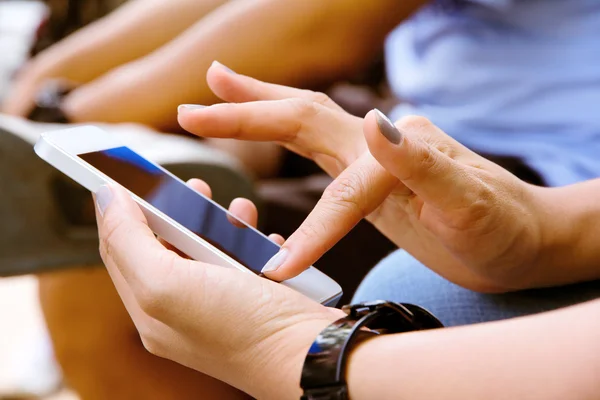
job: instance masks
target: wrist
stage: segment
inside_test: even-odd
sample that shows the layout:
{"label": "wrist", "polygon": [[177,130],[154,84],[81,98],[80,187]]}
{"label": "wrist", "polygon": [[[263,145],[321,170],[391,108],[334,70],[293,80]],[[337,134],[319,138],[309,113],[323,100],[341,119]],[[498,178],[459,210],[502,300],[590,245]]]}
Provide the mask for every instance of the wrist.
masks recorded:
{"label": "wrist", "polygon": [[298,399],[301,395],[300,384],[300,378],[305,359],[310,347],[320,332],[336,320],[345,316],[344,312],[338,309],[323,307],[322,312],[317,315],[311,315],[301,321],[288,326],[271,335],[251,349],[244,357],[237,371],[242,371],[241,383],[238,387],[256,398]]}
{"label": "wrist", "polygon": [[599,276],[592,271],[597,271],[597,259],[589,267],[589,254],[585,248],[597,248],[595,235],[590,235],[589,225],[594,225],[597,220],[597,216],[584,207],[578,207],[578,196],[584,196],[588,193],[578,193],[572,190],[578,185],[564,187],[552,188],[535,187],[537,202],[536,206],[540,225],[541,242],[532,270],[531,283],[527,288],[546,287],[573,283],[595,279]]}
{"label": "wrist", "polygon": [[539,272],[532,287],[538,287],[572,283],[589,279],[595,279],[594,275],[589,277],[579,274],[581,263],[585,264],[586,255],[585,246],[587,231],[586,226],[597,220],[596,216],[584,208],[578,208],[573,204],[577,202],[576,197],[579,193],[571,193],[569,187],[551,188],[543,188],[539,187],[535,189],[537,193],[541,236],[542,240],[535,264],[535,270]]}

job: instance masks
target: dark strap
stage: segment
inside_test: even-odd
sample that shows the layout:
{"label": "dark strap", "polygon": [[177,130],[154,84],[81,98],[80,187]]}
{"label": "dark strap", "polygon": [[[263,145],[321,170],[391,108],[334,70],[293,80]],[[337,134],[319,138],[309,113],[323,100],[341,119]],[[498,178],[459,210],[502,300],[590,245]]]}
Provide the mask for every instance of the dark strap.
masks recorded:
{"label": "dark strap", "polygon": [[[365,340],[379,334],[405,332],[426,329],[439,328],[443,326],[435,317],[425,310],[417,306],[409,304],[401,304],[384,301],[377,301],[350,306],[343,306],[343,310],[349,315],[336,321],[321,332],[313,343],[306,357],[302,373],[300,385],[304,392],[302,400],[344,400],[348,399],[347,387],[345,377],[347,358],[351,349],[360,341]],[[363,330],[366,326],[371,330]]]}

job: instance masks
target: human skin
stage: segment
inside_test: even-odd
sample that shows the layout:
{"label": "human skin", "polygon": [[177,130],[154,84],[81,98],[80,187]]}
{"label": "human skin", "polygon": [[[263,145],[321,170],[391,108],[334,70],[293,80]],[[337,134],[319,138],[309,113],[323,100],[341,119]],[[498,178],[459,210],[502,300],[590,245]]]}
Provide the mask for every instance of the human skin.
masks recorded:
{"label": "human skin", "polygon": [[[62,271],[42,274],[39,278],[39,292],[41,305],[52,340],[55,355],[60,364],[65,379],[82,400],[102,400],[107,399],[120,400],[137,399],[158,400],[176,398],[231,399],[248,399],[247,395],[219,381],[176,363],[156,356],[146,351],[133,323],[116,291],[104,266],[95,267],[86,266],[79,268],[72,268]],[[235,215],[251,224],[256,224],[254,206],[247,201],[235,200],[229,208]],[[210,196],[210,190],[204,182],[192,179],[190,186]],[[283,238],[271,237],[280,242]]]}
{"label": "human skin", "polygon": [[[421,1],[411,0],[400,5],[392,0],[379,0],[367,2],[304,0],[285,1],[265,0],[228,2],[221,0],[163,2],[159,0],[138,0],[100,21],[82,30],[43,53],[25,69],[5,107],[5,112],[24,116],[31,107],[35,90],[44,79],[63,78],[85,84],[65,99],[64,110],[72,121],[137,122],[162,129],[177,129],[175,108],[182,103],[211,104],[217,100],[203,79],[198,79],[198,73],[207,69],[213,60],[222,60],[237,70],[271,81],[295,85],[312,85],[344,78],[364,68],[381,49],[386,34],[420,5]],[[356,26],[361,26],[361,35],[356,35]]]}
{"label": "human skin", "polygon": [[[198,74],[207,69],[213,60],[221,60],[239,71],[271,81],[289,85],[310,86],[326,84],[349,77],[365,68],[381,49],[386,34],[422,4],[423,0],[412,0],[400,3],[392,0],[378,0],[366,2],[339,0],[252,0],[228,2],[219,0],[165,2],[160,0],[138,0],[49,49],[23,69],[3,109],[10,114],[25,116],[33,105],[33,99],[41,84],[48,78],[64,78],[82,84],[64,99],[62,109],[71,122],[136,122],[164,131],[178,130],[175,110],[180,103],[214,104],[218,99]],[[227,141],[214,141],[208,138],[210,144],[235,156],[258,178],[271,177],[277,173],[282,153],[278,147],[270,143]],[[360,34],[356,34],[356,26],[361,26]]]}
{"label": "human skin", "polygon": [[[223,381],[259,399],[296,399],[300,398],[299,379],[305,355],[319,331],[344,314],[340,310],[324,307],[286,287],[252,274],[182,258],[157,240],[147,225],[141,210],[121,187],[103,187],[97,194],[97,212],[102,255],[112,279],[148,350]],[[486,399],[497,400],[524,398],[535,400],[593,400],[600,394],[600,345],[597,338],[600,333],[600,319],[591,317],[600,311],[599,300],[557,311],[505,321],[455,328],[381,336],[363,342],[351,354],[346,375],[351,399],[405,399],[442,398],[452,400]]]}
{"label": "human skin", "polygon": [[80,29],[28,61],[17,76],[10,94],[3,107],[3,112],[13,115],[26,116],[32,108],[36,94],[46,80],[58,78],[71,82],[76,85],[82,85],[92,81],[113,69],[143,57],[166,44],[217,7],[227,2],[227,0],[174,0],[167,2],[160,0],[131,0],[100,20]]}
{"label": "human skin", "polygon": [[[363,68],[381,47],[386,33],[417,7],[421,1],[398,2],[389,0],[363,2],[306,0],[289,1],[267,0],[240,2],[211,11],[226,2],[217,0],[137,0],[129,3],[111,15],[80,31],[45,52],[25,67],[19,76],[14,91],[4,106],[6,112],[23,116],[31,109],[35,93],[47,78],[64,78],[80,86],[65,99],[64,110],[71,121],[139,122],[163,130],[177,130],[176,105],[188,102],[208,104],[218,101],[198,73],[206,69],[214,58],[224,60],[236,69],[274,81],[291,84],[315,85],[346,77]],[[67,304],[79,305],[83,313],[82,295],[95,298],[98,304],[110,304],[116,309],[120,308],[115,293],[105,289],[106,277],[101,269],[89,274],[83,273],[75,266],[68,266],[78,271],[61,270],[39,276],[45,315],[53,337],[62,337],[55,345],[69,381],[77,379],[71,372],[80,375],[91,364],[98,368],[89,374],[97,378],[95,382],[84,381],[78,388],[93,394],[96,383],[105,382],[104,388],[113,389],[111,398],[117,398],[114,376],[131,383],[131,388],[122,395],[126,398],[144,382],[145,367],[152,368],[153,362],[141,356],[139,369],[128,368],[124,363],[109,364],[126,352],[136,356],[142,349],[138,342],[129,340],[133,333],[129,321],[123,318],[123,312],[110,312],[111,307],[95,310],[96,319],[81,318],[77,320],[65,312]],[[275,144],[214,140],[211,144],[236,156],[257,177],[272,176],[277,170],[281,153]],[[93,345],[86,346],[84,351],[72,346],[97,326],[116,327],[120,322],[125,329],[114,331],[116,337],[110,341],[106,336],[93,336]],[[169,390],[185,384],[172,380]],[[356,35],[356,26],[362,26],[361,33]],[[97,362],[100,356],[109,363]],[[111,380],[101,381],[107,374]],[[258,46],[266,39],[267,45]]]}
{"label": "human skin", "polygon": [[[497,165],[469,150],[422,117],[407,117],[393,124],[375,111],[369,113],[364,120],[347,114],[323,94],[269,84],[238,74],[230,74],[216,64],[208,71],[208,82],[218,96],[235,104],[222,104],[198,110],[181,106],[179,120],[184,129],[202,136],[278,142],[291,150],[314,160],[335,179],[306,220],[282,247],[285,257],[277,256],[278,268],[264,271],[271,279],[283,280],[296,275],[314,262],[363,218],[368,218],[382,233],[436,272],[459,285],[481,292],[499,292],[572,283],[600,278],[600,258],[595,240],[600,234],[600,210],[595,199],[600,190],[600,180],[558,188],[542,188],[527,184]],[[382,132],[394,132],[398,139],[390,141]]]}

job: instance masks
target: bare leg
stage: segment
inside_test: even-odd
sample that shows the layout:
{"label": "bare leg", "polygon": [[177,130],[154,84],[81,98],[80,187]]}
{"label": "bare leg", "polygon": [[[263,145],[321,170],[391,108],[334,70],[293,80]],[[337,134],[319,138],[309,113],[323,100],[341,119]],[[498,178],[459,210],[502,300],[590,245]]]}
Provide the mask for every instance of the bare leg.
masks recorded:
{"label": "bare leg", "polygon": [[14,115],[25,116],[33,106],[33,99],[39,88],[47,80],[53,78],[62,78],[81,84],[89,82],[114,68],[148,54],[167,43],[197,21],[216,8],[229,0],[131,0],[107,16],[81,29],[43,52],[31,60],[18,76],[8,98],[3,106],[3,112]]}
{"label": "bare leg", "polygon": [[191,398],[214,399],[246,399],[246,395],[223,383],[173,362],[153,356],[144,349],[133,324],[121,302],[104,268],[91,268],[87,267],[50,273],[40,276],[40,297],[45,318],[54,343],[55,351],[69,385],[85,400],[124,399],[184,399]]}
{"label": "bare leg", "polygon": [[[387,33],[415,8],[414,2],[399,8],[396,1],[390,0],[371,2],[349,2],[345,0],[314,0],[292,1],[270,0],[232,1],[221,6],[198,21],[175,39],[147,56],[113,71],[75,91],[65,100],[65,110],[72,121],[137,122],[159,128],[172,129],[177,126],[175,109],[181,103],[211,104],[218,100],[211,92],[205,80],[206,70],[215,59],[239,72],[270,82],[296,86],[309,86],[327,83],[347,77],[369,65],[381,48]],[[357,35],[356,26],[361,28]]]}

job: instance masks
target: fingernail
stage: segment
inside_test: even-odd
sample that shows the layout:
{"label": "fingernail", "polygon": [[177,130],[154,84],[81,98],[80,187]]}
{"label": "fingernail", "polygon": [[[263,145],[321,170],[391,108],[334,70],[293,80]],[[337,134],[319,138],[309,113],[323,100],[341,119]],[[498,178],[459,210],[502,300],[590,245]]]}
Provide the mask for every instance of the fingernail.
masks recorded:
{"label": "fingernail", "polygon": [[287,249],[282,249],[268,261],[262,269],[260,273],[267,273],[276,271],[285,261],[288,256],[289,252]]}
{"label": "fingernail", "polygon": [[223,69],[227,72],[231,74],[236,74],[236,72],[231,69],[230,68],[215,60],[212,64],[219,67]]}
{"label": "fingernail", "polygon": [[95,192],[96,202],[100,215],[104,216],[105,211],[111,202],[113,198],[113,194],[111,190],[107,185],[103,185]]}
{"label": "fingernail", "polygon": [[186,110],[194,110],[206,108],[207,107],[203,105],[193,104],[182,104],[178,106],[178,112],[182,112]]}
{"label": "fingernail", "polygon": [[385,136],[388,141],[396,145],[400,144],[403,138],[402,134],[395,126],[389,118],[379,110],[375,109],[377,125],[381,133]]}

